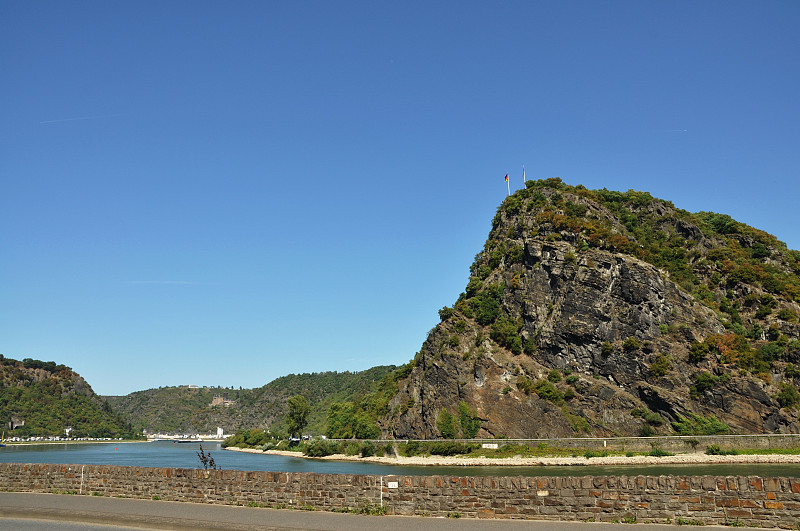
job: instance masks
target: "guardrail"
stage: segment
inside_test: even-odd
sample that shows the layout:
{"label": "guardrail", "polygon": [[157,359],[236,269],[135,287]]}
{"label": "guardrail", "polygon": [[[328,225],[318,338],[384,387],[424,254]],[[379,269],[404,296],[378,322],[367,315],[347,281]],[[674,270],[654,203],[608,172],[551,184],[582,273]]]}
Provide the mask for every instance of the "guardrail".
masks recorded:
{"label": "guardrail", "polygon": [[[414,442],[426,443],[450,441],[473,444],[522,444],[534,447],[543,445],[547,447],[578,450],[639,451],[655,448],[671,451],[690,451],[703,452],[707,446],[717,445],[724,449],[757,449],[800,448],[800,434],[750,434],[746,435],[663,436],[643,437],[605,437],[517,439],[381,439],[359,440],[359,442],[371,442],[377,444],[390,444]],[[354,439],[328,439],[337,442],[348,442]]]}

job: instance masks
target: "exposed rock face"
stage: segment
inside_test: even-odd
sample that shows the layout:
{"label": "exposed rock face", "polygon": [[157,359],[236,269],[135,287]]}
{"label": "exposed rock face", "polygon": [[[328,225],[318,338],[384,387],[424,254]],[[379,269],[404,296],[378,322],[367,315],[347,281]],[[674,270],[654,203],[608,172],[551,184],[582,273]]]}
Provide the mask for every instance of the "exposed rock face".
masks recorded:
{"label": "exposed rock face", "polygon": [[[690,418],[721,421],[736,433],[800,432],[800,424],[794,410],[783,408],[775,398],[785,362],[797,354],[798,327],[793,322],[766,319],[753,331],[752,352],[768,339],[757,331],[776,323],[785,346],[780,360],[773,360],[767,372],[756,376],[730,361],[725,348],[691,359],[690,351],[721,337],[730,339],[733,318],[718,311],[732,294],[767,297],[762,287],[740,282],[711,284],[707,279],[715,272],[708,259],[709,251],[731,244],[693,223],[691,216],[660,200],[640,201],[632,215],[646,216],[658,237],[670,242],[686,242],[673,253],[684,257],[692,280],[684,284],[704,294],[705,303],[672,280],[669,272],[635,256],[653,257],[619,216],[574,188],[544,186],[513,195],[500,207],[484,251],[476,257],[467,289],[454,307],[441,310],[442,322],[431,331],[416,358],[410,375],[402,381],[382,430],[395,438],[434,438],[441,435],[436,421],[443,408],[454,414],[459,403],[466,402],[481,420],[480,435],[519,438],[630,435],[653,432],[672,433],[675,423]],[[740,331],[756,323],[740,300]],[[795,311],[800,309],[794,300],[778,297],[776,305]],[[682,274],[679,266],[673,265],[676,275]],[[707,378],[698,384],[700,372]]]}

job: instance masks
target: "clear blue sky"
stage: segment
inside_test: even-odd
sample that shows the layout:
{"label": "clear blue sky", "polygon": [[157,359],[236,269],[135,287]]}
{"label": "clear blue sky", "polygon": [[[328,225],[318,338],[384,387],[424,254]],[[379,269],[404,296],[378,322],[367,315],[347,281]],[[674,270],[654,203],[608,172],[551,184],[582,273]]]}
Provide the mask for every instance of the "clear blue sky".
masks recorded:
{"label": "clear blue sky", "polygon": [[800,1],[707,1],[645,2],[631,1],[410,2],[7,1],[0,3],[0,301],[0,354],[51,360],[73,367],[101,394],[123,394],[152,387],[187,384],[256,387],[288,373],[365,369],[374,365],[406,363],[419,349],[441,306],[452,304],[466,285],[469,266],[486,239],[495,209],[507,194],[503,176],[510,171],[512,188],[521,187],[523,164],[529,179],[560,176],[567,184],[648,191],[689,211],[712,210],[770,232],[796,250],[800,245],[797,211],[800,197]]}

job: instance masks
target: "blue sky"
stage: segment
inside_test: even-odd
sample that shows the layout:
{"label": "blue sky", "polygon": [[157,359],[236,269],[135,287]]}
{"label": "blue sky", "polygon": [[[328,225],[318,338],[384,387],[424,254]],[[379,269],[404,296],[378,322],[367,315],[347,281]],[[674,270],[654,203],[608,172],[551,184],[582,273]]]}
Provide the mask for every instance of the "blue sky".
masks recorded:
{"label": "blue sky", "polygon": [[418,351],[441,306],[452,304],[466,285],[469,266],[486,239],[493,214],[507,192],[503,177],[509,171],[513,188],[522,186],[522,165],[529,179],[559,176],[569,184],[616,190],[642,189],[690,211],[713,210],[772,233],[794,250],[800,248],[798,223],[800,124],[800,2],[743,2],[725,1],[405,2],[188,2],[0,2],[0,250],[0,354],[51,360],[72,366],[101,394],[123,394],[152,387],[187,384],[256,387],[288,373],[365,369],[374,365],[406,363]]}

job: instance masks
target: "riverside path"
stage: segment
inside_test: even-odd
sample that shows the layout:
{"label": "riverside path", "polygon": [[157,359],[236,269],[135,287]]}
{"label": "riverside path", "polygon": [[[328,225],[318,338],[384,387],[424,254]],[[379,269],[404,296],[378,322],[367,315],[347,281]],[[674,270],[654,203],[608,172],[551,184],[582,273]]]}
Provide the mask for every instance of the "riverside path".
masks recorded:
{"label": "riverside path", "polygon": [[[603,531],[620,530],[619,524],[522,520],[494,520],[429,518],[418,516],[370,516],[325,512],[239,507],[234,506],[72,495],[0,492],[0,530],[20,530],[120,531],[129,529],[166,530],[206,530],[211,531],[234,530],[296,530],[355,531],[381,529],[412,531],[517,531]],[[636,531],[665,531],[680,526],[641,523],[631,527]],[[703,526],[704,530],[727,530],[727,527]]]}

